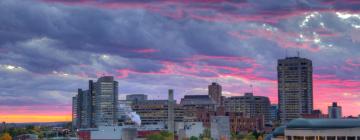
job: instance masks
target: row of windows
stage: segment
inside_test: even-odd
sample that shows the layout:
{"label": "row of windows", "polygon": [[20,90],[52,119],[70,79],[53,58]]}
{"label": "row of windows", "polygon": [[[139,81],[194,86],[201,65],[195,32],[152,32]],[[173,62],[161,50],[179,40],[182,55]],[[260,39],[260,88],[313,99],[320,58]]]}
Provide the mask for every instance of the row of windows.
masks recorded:
{"label": "row of windows", "polygon": [[360,140],[360,136],[354,137],[356,136],[325,136],[327,137],[323,136],[292,136],[294,137],[290,136],[285,137],[288,138],[285,140]]}

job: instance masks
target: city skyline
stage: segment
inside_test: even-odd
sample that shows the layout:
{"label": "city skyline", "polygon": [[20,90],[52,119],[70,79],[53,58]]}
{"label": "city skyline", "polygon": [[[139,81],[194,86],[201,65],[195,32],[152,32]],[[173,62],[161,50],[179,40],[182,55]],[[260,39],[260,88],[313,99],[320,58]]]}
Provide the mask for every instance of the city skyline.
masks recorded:
{"label": "city skyline", "polygon": [[214,2],[198,0],[164,2],[154,1],[145,2],[141,0],[116,2],[117,1],[76,0],[72,1],[62,0],[1,0],[0,8],[0,121],[12,122],[51,121],[71,121],[72,97],[77,94],[77,88],[87,89],[87,80],[94,80],[103,75],[115,76],[118,82],[119,96],[123,100],[127,94],[147,94],[149,99],[167,99],[167,89],[174,89],[174,97],[179,101],[184,95],[207,94],[208,85],[215,81],[222,86],[222,96],[238,96],[254,90],[254,95],[268,96],[272,104],[277,103],[277,60],[298,55],[313,61],[313,95],[314,109],[321,109],[325,114],[332,102],[337,102],[342,108],[343,115],[352,115],[356,116],[360,114],[360,45],[359,41],[360,25],[359,2],[349,0],[341,1],[336,0],[325,2],[314,0],[290,0],[280,3],[270,0],[261,0],[233,2],[221,0]]}

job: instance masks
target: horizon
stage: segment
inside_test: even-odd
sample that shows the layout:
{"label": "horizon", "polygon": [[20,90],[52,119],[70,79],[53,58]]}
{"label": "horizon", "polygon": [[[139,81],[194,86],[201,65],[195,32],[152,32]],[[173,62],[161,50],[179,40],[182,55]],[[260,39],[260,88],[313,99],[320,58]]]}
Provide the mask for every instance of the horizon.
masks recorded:
{"label": "horizon", "polygon": [[254,95],[269,97],[271,104],[277,104],[277,60],[287,57],[298,56],[312,60],[313,66],[313,85],[314,109],[319,109],[327,115],[327,107],[336,101],[342,108],[344,116],[358,116],[360,112],[360,37],[360,2],[349,0],[322,1],[318,0],[287,0],[279,3],[274,0],[252,0],[235,2],[224,0],[211,1],[207,0],[169,1],[152,1],[134,0],[130,1],[94,0],[31,0],[27,1],[15,0],[1,0],[0,6],[0,121],[21,123],[33,121],[42,122],[71,121],[71,98],[76,94],[78,88],[86,89],[88,80],[94,80],[103,75],[114,76],[119,83],[119,99],[124,99],[127,94],[146,94],[151,99],[167,99],[167,89],[174,89],[176,101],[186,95],[207,94],[207,86],[213,82],[219,83],[223,88],[223,96],[238,96],[253,90]]}

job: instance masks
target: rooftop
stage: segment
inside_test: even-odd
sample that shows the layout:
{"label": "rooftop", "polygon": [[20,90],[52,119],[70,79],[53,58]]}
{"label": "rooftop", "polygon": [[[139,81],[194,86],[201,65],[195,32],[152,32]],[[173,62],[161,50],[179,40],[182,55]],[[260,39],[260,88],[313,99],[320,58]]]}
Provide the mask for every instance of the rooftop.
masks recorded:
{"label": "rooftop", "polygon": [[300,118],[302,119],[296,119],[290,122],[289,123],[286,128],[289,129],[326,129],[345,128],[360,128],[360,119],[304,119]]}
{"label": "rooftop", "polygon": [[207,95],[186,95],[185,94],[184,99],[209,99],[211,98]]}
{"label": "rooftop", "polygon": [[207,104],[215,104],[213,100],[207,95],[185,95],[183,99],[182,97],[180,104],[185,105],[204,104],[202,105]]}

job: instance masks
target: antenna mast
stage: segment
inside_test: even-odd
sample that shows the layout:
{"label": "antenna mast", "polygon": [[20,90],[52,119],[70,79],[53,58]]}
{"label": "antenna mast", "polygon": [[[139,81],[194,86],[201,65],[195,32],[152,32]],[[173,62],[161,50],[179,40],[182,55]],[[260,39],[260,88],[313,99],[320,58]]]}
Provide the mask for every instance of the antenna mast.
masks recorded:
{"label": "antenna mast", "polygon": [[254,85],[250,84],[251,92],[252,93],[254,94],[254,91],[253,86]]}

